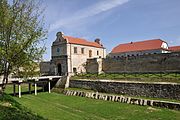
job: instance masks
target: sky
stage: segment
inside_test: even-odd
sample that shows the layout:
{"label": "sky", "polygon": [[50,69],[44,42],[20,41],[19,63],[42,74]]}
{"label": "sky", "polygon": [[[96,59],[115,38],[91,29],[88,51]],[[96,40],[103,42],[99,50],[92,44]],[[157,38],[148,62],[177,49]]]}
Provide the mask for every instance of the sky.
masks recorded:
{"label": "sky", "polygon": [[180,45],[180,0],[45,0],[43,4],[46,8],[44,12],[45,16],[45,22],[48,29],[48,34],[47,38],[45,42],[47,50],[43,58],[45,60],[51,60],[51,47],[52,43],[56,38],[56,33],[60,31],[66,35],[85,39],[89,41],[93,41],[97,38],[100,38],[102,43],[106,49],[108,54],[115,46],[124,43],[154,39],[161,39],[167,42],[169,46],[173,46]]}

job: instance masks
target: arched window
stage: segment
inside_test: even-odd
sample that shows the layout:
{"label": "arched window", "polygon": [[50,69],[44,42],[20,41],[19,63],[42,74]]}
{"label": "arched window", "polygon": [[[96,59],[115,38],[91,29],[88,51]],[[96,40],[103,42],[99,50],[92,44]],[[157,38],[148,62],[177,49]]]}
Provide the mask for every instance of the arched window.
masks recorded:
{"label": "arched window", "polygon": [[74,67],[73,69],[73,73],[77,74],[77,68]]}

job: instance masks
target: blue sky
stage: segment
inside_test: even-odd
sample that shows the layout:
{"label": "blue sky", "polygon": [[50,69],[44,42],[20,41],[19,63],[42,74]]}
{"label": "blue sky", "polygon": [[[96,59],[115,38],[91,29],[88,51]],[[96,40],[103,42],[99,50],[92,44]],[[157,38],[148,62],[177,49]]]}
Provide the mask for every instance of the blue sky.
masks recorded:
{"label": "blue sky", "polygon": [[45,21],[49,31],[48,35],[48,39],[45,41],[47,49],[46,53],[44,56],[44,60],[50,60],[51,56],[51,47],[52,43],[56,38],[56,32],[61,31],[66,35],[82,38],[84,38],[90,41],[94,41],[94,39],[99,38],[108,51],[106,52],[111,52],[112,48],[121,43],[125,43],[133,41],[139,41],[159,38],[165,40],[171,46],[176,45],[180,45],[180,0],[45,0],[44,5],[46,6],[45,15]]}

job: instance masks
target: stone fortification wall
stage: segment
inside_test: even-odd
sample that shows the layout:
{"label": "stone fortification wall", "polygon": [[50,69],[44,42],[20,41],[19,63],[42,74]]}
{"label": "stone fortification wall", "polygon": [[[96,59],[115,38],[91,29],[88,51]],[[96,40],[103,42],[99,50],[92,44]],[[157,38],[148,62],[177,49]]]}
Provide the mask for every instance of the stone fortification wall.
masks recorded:
{"label": "stone fortification wall", "polygon": [[108,73],[134,73],[157,72],[180,72],[180,52],[175,53],[157,54],[144,55],[140,56],[123,57],[115,58],[110,58],[102,59],[102,62],[99,62],[95,59],[89,59],[86,64],[86,71],[89,73],[103,73],[101,72]]}
{"label": "stone fortification wall", "polygon": [[86,72],[89,73],[102,73],[102,65],[103,59],[99,58],[95,58],[93,59],[87,59],[86,66]]}
{"label": "stone fortification wall", "polygon": [[56,66],[50,61],[46,61],[48,62],[41,62],[40,64],[40,68],[41,76],[54,75],[55,75],[55,68]]}
{"label": "stone fortification wall", "polygon": [[138,105],[145,106],[153,106],[167,108],[176,110],[180,110],[180,103],[170,102],[166,101],[152,100],[143,99],[130,97],[114,95],[101,93],[95,92],[88,92],[80,91],[70,90],[66,90],[63,92],[65,95],[72,96],[76,96],[85,97],[89,98],[102,100],[109,101],[125,103]]}
{"label": "stone fortification wall", "polygon": [[112,73],[133,72],[180,72],[180,52],[178,53],[172,53],[147,55],[140,56],[136,56],[116,58],[111,58],[103,59],[103,61],[102,70],[106,73]]}
{"label": "stone fortification wall", "polygon": [[134,96],[142,96],[147,97],[162,98],[175,99],[180,100],[180,84],[172,83],[153,83],[135,82],[124,82],[120,81],[104,80],[70,80],[70,87],[77,88],[91,89],[99,92],[110,93],[125,95]]}

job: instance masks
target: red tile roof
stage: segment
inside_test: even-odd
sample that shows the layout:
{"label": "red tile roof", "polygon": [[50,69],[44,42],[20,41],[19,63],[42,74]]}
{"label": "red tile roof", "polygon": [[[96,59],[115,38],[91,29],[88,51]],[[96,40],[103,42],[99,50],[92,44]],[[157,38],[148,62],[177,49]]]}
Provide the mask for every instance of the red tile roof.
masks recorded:
{"label": "red tile roof", "polygon": [[67,39],[67,42],[73,44],[77,44],[82,45],[95,47],[99,48],[103,48],[103,46],[102,45],[95,42],[90,42],[84,39],[71,37],[72,36],[64,36],[65,39]]}
{"label": "red tile roof", "polygon": [[160,39],[154,39],[152,40],[148,40],[144,41],[134,42],[124,44],[120,44],[114,48],[113,49],[111,52],[112,53],[121,53],[126,52],[139,51],[152,50],[161,49],[165,49],[161,47],[161,46],[164,41]]}
{"label": "red tile roof", "polygon": [[175,51],[180,51],[180,46],[173,46],[168,48],[170,49],[168,50]]}

